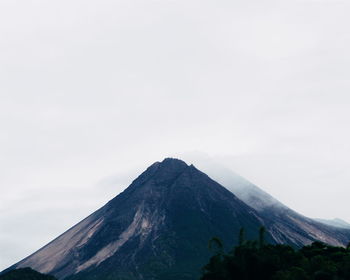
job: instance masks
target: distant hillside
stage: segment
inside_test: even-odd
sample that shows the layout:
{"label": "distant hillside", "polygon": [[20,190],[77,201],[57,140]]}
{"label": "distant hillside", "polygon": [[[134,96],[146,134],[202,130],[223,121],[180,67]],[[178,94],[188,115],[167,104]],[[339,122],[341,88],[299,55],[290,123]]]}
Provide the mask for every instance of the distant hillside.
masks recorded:
{"label": "distant hillside", "polygon": [[0,276],[0,280],[56,280],[56,278],[50,275],[46,275],[38,272],[30,268],[20,268],[22,269],[17,269],[9,271],[1,275]]}
{"label": "distant hillside", "polygon": [[337,227],[350,229],[350,224],[343,220],[338,218],[333,219],[329,220],[325,219],[314,219],[325,224]]}
{"label": "distant hillside", "polygon": [[346,246],[350,240],[350,225],[346,227],[346,222],[339,220],[329,221],[312,219],[304,216],[291,209],[252,183],[228,169],[221,166],[208,163],[205,170],[212,176],[212,178],[232,192],[240,199],[258,212],[259,216],[264,220],[267,231],[271,234],[277,243],[286,244],[299,247],[310,244],[315,241],[320,241],[335,246]]}

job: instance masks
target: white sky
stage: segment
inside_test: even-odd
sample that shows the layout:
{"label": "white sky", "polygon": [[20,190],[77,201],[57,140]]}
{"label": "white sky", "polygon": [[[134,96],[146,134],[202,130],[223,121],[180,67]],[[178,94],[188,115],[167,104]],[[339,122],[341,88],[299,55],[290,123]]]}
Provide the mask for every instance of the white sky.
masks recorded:
{"label": "white sky", "polygon": [[134,177],[153,162],[164,158],[197,152],[207,154],[259,185],[286,204],[306,215],[326,218],[339,217],[350,221],[349,196],[350,131],[350,78],[350,5],[349,1],[283,0],[276,1],[176,0],[68,0],[53,1],[1,0],[0,6],[0,269],[5,268],[34,251],[103,204],[126,187]]}

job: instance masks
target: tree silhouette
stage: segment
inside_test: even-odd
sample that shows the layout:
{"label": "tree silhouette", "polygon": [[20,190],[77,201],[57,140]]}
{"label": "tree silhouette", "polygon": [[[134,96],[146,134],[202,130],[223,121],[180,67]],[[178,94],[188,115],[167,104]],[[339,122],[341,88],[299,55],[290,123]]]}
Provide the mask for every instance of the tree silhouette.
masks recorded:
{"label": "tree silhouette", "polygon": [[219,254],[223,253],[223,244],[221,240],[217,237],[214,237],[210,240],[209,241],[208,246],[209,250],[215,253],[215,254]]}
{"label": "tree silhouette", "polygon": [[242,227],[239,232],[239,239],[238,243],[240,247],[241,246],[244,244],[245,240],[245,229]]}
{"label": "tree silhouette", "polygon": [[216,251],[216,254],[211,257],[208,264],[203,267],[201,280],[350,280],[350,254],[349,245],[347,248],[330,246],[319,241],[313,243],[296,250],[290,246],[278,244],[277,245],[267,244],[264,237],[265,233],[265,228],[261,227],[259,231],[259,238],[258,242],[253,240],[244,241],[244,229],[239,230],[239,245],[228,253]]}
{"label": "tree silhouette", "polygon": [[266,230],[264,226],[261,226],[259,230],[259,248],[262,248],[264,246],[265,242],[265,236]]}

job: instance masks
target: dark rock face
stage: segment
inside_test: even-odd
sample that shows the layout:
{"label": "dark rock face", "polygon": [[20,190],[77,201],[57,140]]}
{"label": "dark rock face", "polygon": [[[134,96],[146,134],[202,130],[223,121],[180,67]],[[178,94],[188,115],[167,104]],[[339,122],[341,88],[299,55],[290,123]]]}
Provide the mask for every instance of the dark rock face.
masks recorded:
{"label": "dark rock face", "polygon": [[[166,159],[152,165],[142,174],[123,192],[97,211],[31,256],[17,264],[16,267],[29,266],[39,271],[52,274],[59,278],[82,279],[193,279],[199,275],[201,266],[207,262],[210,253],[207,247],[208,241],[214,236],[220,237],[228,248],[237,243],[239,228],[244,227],[248,238],[256,238],[260,226],[264,223],[255,210],[245,204],[229,191],[192,166],[175,159]],[[268,233],[267,238],[270,242],[275,242]]]}

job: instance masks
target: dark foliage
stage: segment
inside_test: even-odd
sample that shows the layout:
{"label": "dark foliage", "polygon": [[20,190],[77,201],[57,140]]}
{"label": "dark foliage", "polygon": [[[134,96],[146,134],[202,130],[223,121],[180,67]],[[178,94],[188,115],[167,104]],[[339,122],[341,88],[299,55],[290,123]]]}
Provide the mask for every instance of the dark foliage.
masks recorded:
{"label": "dark foliage", "polygon": [[241,229],[240,235],[241,243],[231,251],[227,253],[219,252],[212,256],[208,264],[203,267],[203,272],[201,280],[302,280],[350,280],[350,248],[335,247],[319,242],[315,242],[310,245],[302,247],[299,251],[287,245],[272,245],[264,243],[263,236],[264,229],[261,229],[259,242],[253,241],[243,241]]}
{"label": "dark foliage", "polygon": [[22,269],[17,269],[9,271],[1,275],[0,276],[0,280],[56,280],[56,278],[52,276],[48,275],[42,274],[30,268],[20,268]]}

